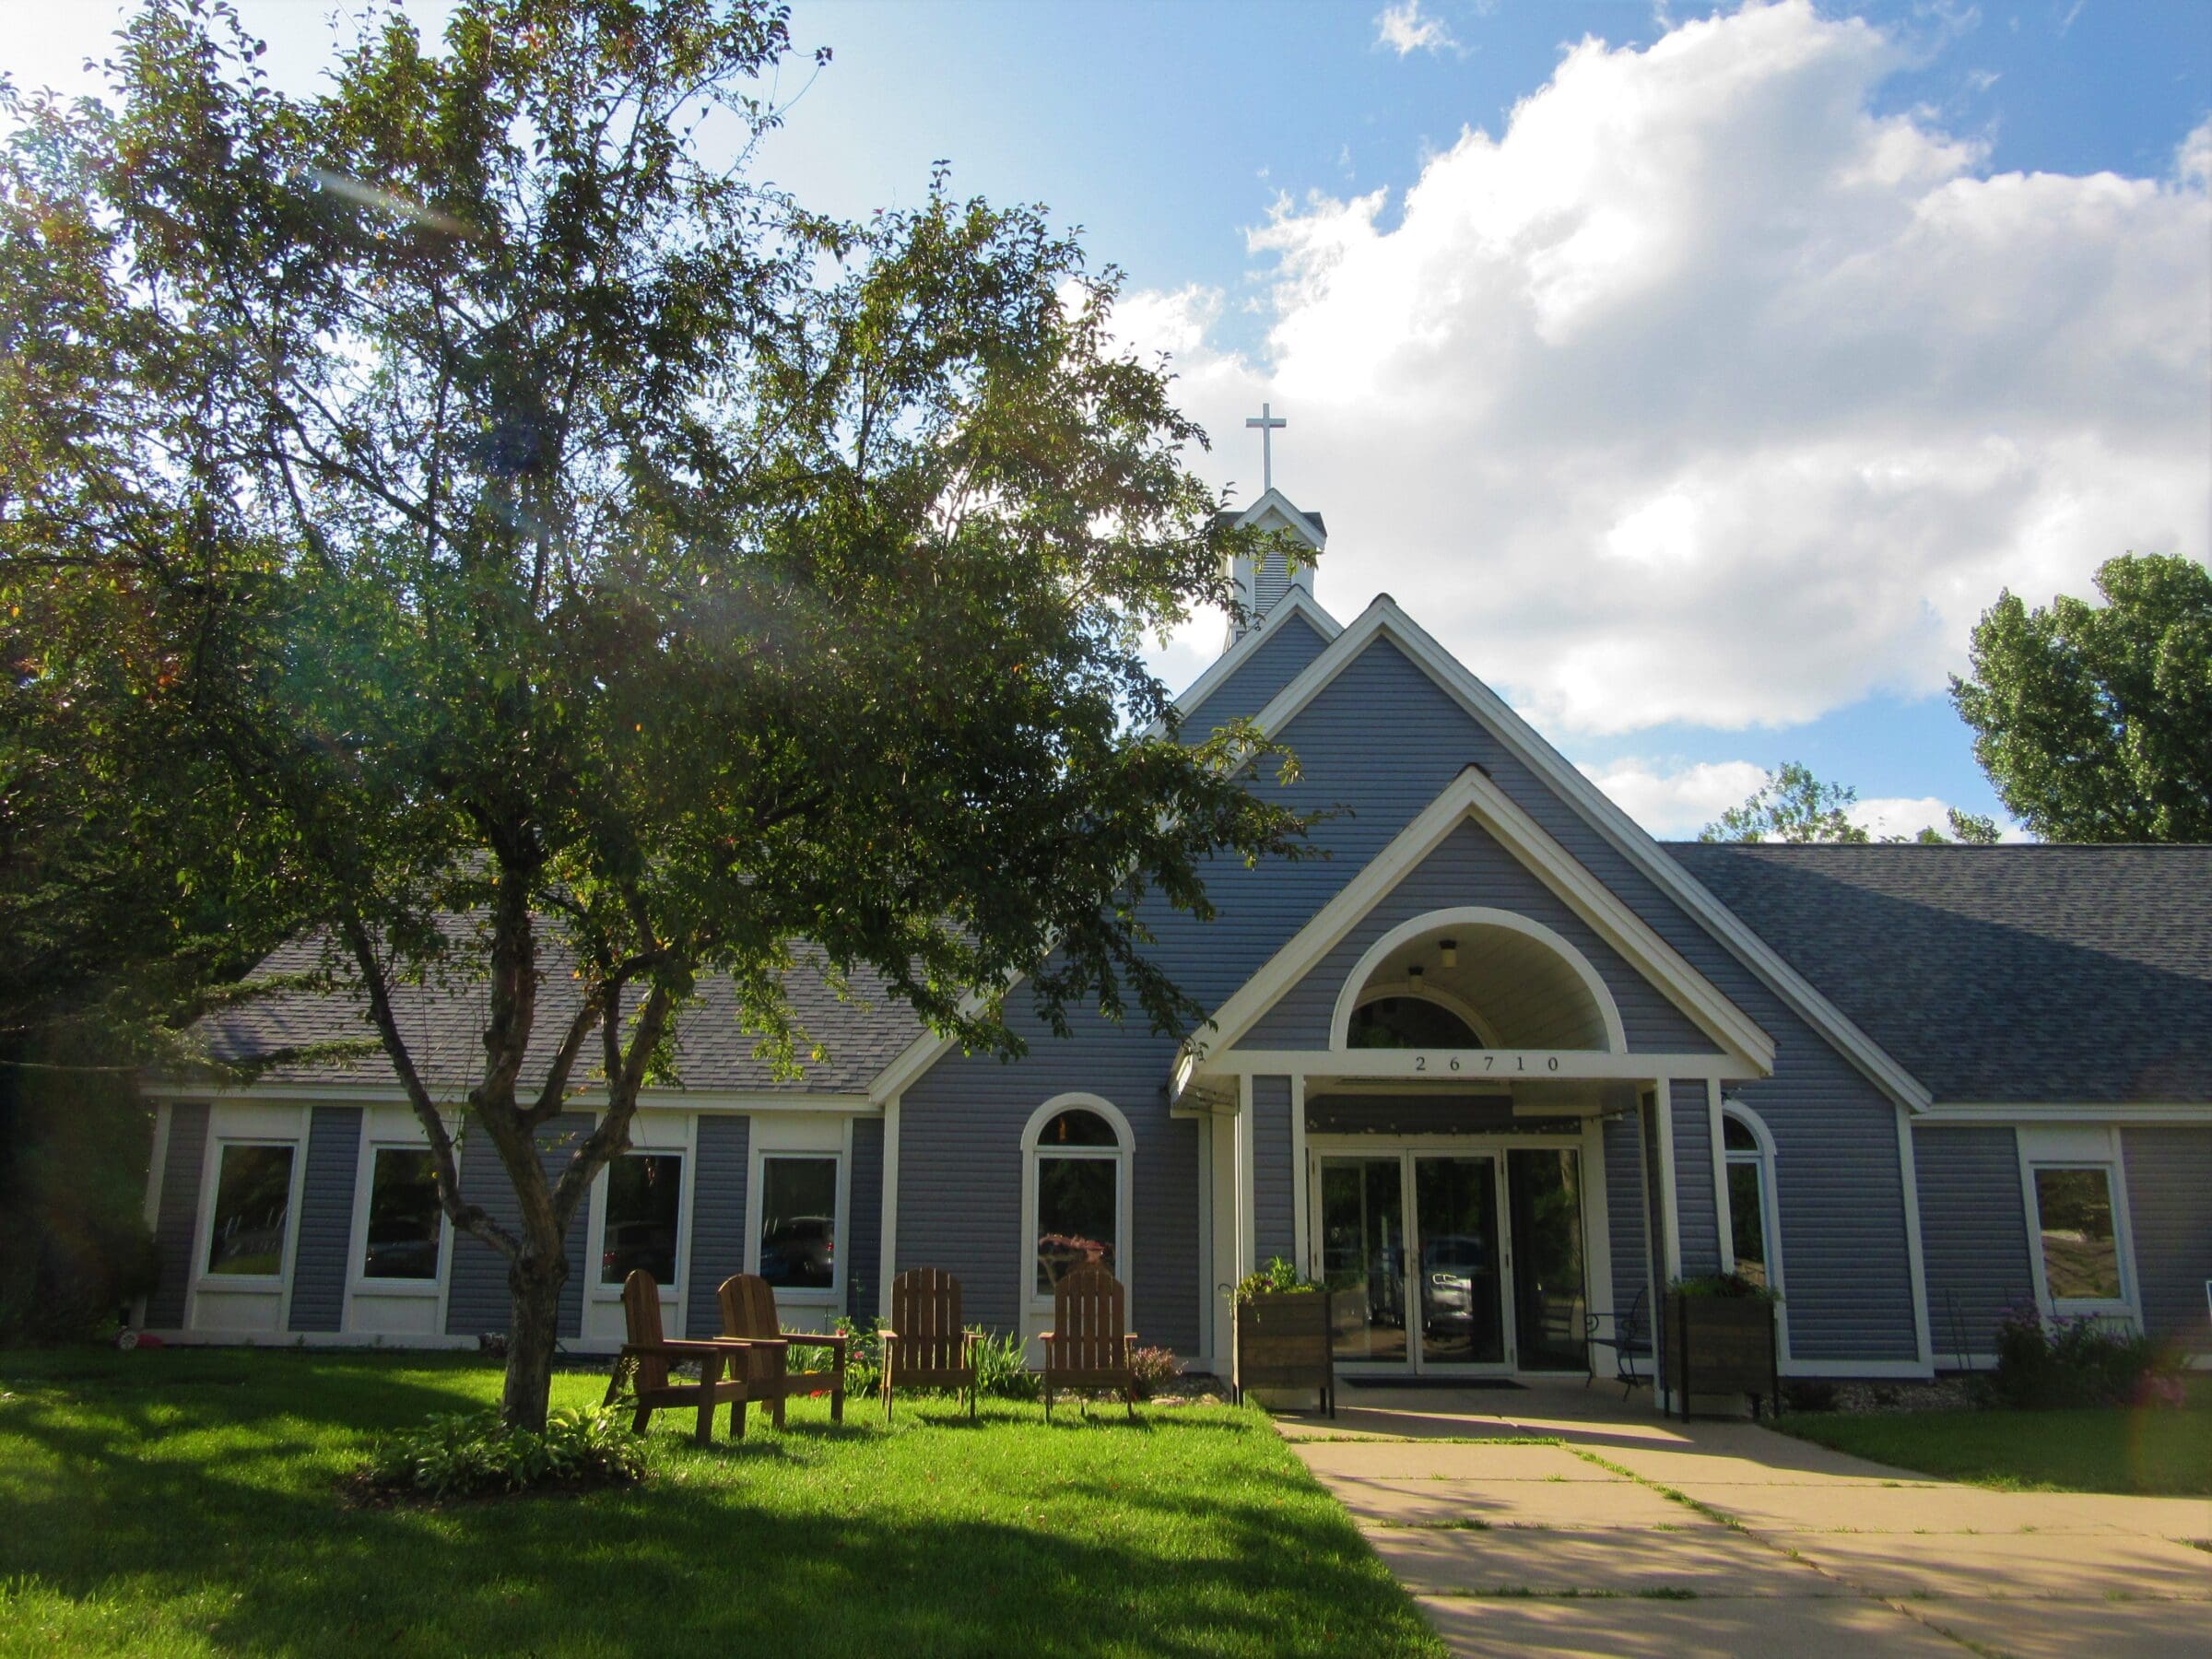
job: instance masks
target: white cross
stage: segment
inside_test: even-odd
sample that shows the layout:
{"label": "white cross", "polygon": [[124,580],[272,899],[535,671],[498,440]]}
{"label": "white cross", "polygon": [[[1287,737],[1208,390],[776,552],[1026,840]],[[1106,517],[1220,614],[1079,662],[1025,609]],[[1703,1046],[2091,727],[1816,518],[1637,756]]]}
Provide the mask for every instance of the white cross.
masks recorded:
{"label": "white cross", "polygon": [[1263,434],[1264,491],[1272,488],[1271,447],[1272,430],[1287,427],[1287,419],[1271,416],[1271,404],[1263,403],[1263,416],[1256,418],[1248,418],[1245,422],[1247,429],[1260,429]]}

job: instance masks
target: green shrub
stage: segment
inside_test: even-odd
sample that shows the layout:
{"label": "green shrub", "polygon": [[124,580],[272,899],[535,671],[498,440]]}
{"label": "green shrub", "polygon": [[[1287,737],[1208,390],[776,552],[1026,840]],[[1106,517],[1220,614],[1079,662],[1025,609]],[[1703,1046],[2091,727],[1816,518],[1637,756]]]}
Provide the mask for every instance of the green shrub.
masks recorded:
{"label": "green shrub", "polygon": [[1323,1284],[1300,1273],[1291,1262],[1278,1256],[1270,1259],[1263,1268],[1244,1277],[1235,1288],[1235,1300],[1240,1302],[1247,1301],[1256,1295],[1289,1293],[1322,1289]]}
{"label": "green shrub", "polygon": [[1131,1368],[1135,1378],[1136,1396],[1140,1399],[1149,1399],[1178,1372],[1178,1362],[1171,1348],[1154,1346],[1133,1348],[1130,1355]]}
{"label": "green shrub", "polygon": [[873,1317],[857,1320],[840,1315],[833,1322],[833,1329],[848,1337],[846,1373],[847,1394],[865,1396],[878,1392],[881,1376],[881,1339],[878,1334],[879,1321]]}
{"label": "green shrub", "polygon": [[1995,1343],[1997,1364],[1989,1384],[1992,1395],[2000,1405],[2034,1409],[2102,1406],[2152,1405],[2181,1401],[2177,1367],[2173,1357],[2148,1336],[2092,1318],[2055,1318],[2046,1323],[2033,1307],[2016,1306],[1998,1323]]}
{"label": "green shrub", "polygon": [[577,1489],[636,1482],[644,1473],[644,1441],[623,1422],[617,1406],[586,1410],[561,1406],[550,1410],[544,1433],[506,1427],[494,1410],[433,1417],[422,1428],[393,1436],[357,1471],[354,1485],[361,1498],[424,1500],[522,1492],[539,1488]]}
{"label": "green shrub", "polygon": [[985,1332],[974,1347],[978,1393],[994,1397],[1022,1401],[1039,1398],[1042,1385],[1039,1374],[1026,1366],[1025,1345],[1018,1335]]}

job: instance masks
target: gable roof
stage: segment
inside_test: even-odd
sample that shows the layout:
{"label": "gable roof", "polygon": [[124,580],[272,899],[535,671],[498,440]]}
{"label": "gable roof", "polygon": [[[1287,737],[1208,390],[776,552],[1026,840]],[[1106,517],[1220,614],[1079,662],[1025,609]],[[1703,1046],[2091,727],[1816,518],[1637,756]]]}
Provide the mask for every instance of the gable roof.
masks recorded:
{"label": "gable roof", "polygon": [[[1344,627],[1302,587],[1293,586],[1262,618],[1241,635],[1174,700],[1173,706],[1186,720],[1252,660],[1295,626],[1309,628],[1324,645],[1339,637]],[[1155,735],[1160,728],[1157,724],[1151,730]]]}
{"label": "gable roof", "polygon": [[[798,1026],[829,1057],[818,1064],[801,1055],[802,1077],[778,1080],[752,1051],[758,1039],[740,1026],[731,982],[723,976],[701,977],[699,996],[677,1021],[677,1089],[654,1085],[647,1093],[865,1095],[870,1080],[924,1028],[912,1008],[891,997],[872,972],[855,971],[849,1000],[841,1000],[826,980],[819,959],[801,954],[784,984]],[[362,1000],[343,979],[330,992],[288,989],[207,1017],[199,1023],[212,1057],[239,1062],[298,1045],[373,1037]],[[479,981],[395,987],[394,1011],[427,1086],[441,1099],[458,1099],[481,1078],[488,992]],[[540,946],[541,986],[534,1041],[521,1084],[526,1090],[543,1079],[553,1045],[579,1003],[567,952],[549,938]],[[399,1090],[397,1076],[381,1049],[354,1058],[277,1065],[259,1075],[261,1084]],[[255,971],[256,978],[312,972],[324,962],[321,941],[311,936],[279,947]],[[580,1074],[598,1059],[594,1041]]]}
{"label": "gable roof", "polygon": [[1638,973],[1650,982],[1718,1044],[1761,1073],[1772,1071],[1774,1041],[1554,840],[1477,766],[1469,765],[1215,1014],[1211,1030],[1194,1038],[1185,1050],[1200,1056],[1223,1053],[1249,1032],[1285,993],[1322,961],[1371,909],[1470,818],[1478,823],[1597,933]]}
{"label": "gable roof", "polygon": [[1271,512],[1279,516],[1285,527],[1317,549],[1326,542],[1325,522],[1322,513],[1299,508],[1278,488],[1270,487],[1243,510],[1223,510],[1215,515],[1215,523],[1234,526],[1258,524]]}
{"label": "gable roof", "polygon": [[1885,1093],[1914,1111],[1924,1110],[1932,1099],[1925,1086],[1703,886],[1495,693],[1400,609],[1389,594],[1382,594],[1260,713],[1255,722],[1266,733],[1278,734],[1374,641],[1386,637],[1572,810]]}
{"label": "gable roof", "polygon": [[1681,843],[1666,850],[1947,1102],[2176,1102],[2212,1100],[2212,846],[1972,846]]}

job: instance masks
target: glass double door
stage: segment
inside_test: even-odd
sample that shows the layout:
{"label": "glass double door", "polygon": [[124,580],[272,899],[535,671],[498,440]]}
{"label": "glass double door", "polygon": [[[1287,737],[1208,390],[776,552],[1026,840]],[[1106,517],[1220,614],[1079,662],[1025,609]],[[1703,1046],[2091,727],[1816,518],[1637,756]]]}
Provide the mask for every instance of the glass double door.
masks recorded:
{"label": "glass double door", "polygon": [[1317,1185],[1322,1273],[1335,1293],[1334,1347],[1338,1365],[1362,1370],[1581,1369],[1584,1283],[1579,1158],[1572,1148],[1512,1148],[1492,1152],[1401,1150],[1391,1154],[1320,1155]]}

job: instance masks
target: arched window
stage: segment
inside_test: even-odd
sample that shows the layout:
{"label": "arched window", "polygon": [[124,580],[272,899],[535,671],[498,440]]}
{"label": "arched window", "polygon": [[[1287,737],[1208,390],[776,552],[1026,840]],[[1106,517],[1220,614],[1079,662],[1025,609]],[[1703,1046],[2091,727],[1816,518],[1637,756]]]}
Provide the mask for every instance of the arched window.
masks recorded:
{"label": "arched window", "polygon": [[1463,1018],[1440,1004],[1424,998],[1407,995],[1386,995],[1366,1002],[1353,1010],[1347,1029],[1347,1045],[1353,1049],[1477,1049],[1487,1046]]}
{"label": "arched window", "polygon": [[1132,1139],[1126,1119],[1110,1104],[1093,1096],[1061,1097],[1039,1109],[1025,1132],[1026,1292],[1033,1300],[1049,1300],[1059,1279],[1077,1266],[1095,1262],[1126,1282],[1130,1207],[1129,1168]]}
{"label": "arched window", "polygon": [[1771,1147],[1761,1126],[1744,1108],[1732,1104],[1723,1107],[1724,1156],[1729,1207],[1731,1240],[1735,1273],[1750,1282],[1777,1291],[1781,1287],[1781,1268],[1774,1206],[1774,1187]]}

